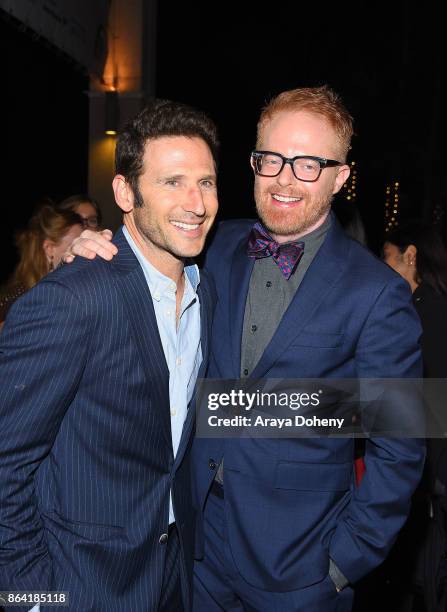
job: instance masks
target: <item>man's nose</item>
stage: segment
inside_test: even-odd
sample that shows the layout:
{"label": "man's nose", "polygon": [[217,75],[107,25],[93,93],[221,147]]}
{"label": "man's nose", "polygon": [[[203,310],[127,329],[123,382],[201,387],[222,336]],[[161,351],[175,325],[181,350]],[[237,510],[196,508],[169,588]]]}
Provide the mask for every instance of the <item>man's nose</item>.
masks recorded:
{"label": "man's nose", "polygon": [[276,178],[278,185],[284,186],[292,184],[296,180],[290,163],[285,163],[280,173]]}
{"label": "man's nose", "polygon": [[188,192],[188,196],[183,207],[186,211],[196,214],[195,215],[200,217],[205,215],[206,211],[203,195],[199,187],[193,188]]}

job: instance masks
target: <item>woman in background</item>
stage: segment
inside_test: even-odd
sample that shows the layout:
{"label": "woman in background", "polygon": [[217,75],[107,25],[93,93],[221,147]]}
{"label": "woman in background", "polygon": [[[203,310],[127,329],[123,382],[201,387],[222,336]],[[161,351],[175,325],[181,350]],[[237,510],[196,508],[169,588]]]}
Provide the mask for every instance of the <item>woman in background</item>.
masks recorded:
{"label": "woman in background", "polygon": [[76,194],[68,197],[59,203],[56,207],[57,210],[64,211],[73,211],[81,217],[85,228],[98,231],[102,221],[102,216],[100,208],[97,202],[86,194]]}
{"label": "woman in background", "polygon": [[422,348],[424,364],[424,377],[447,378],[447,360],[446,355],[447,345],[447,251],[437,230],[432,226],[426,226],[416,222],[411,222],[387,235],[383,250],[384,256],[384,261],[409,282],[413,297],[414,305],[421,319],[423,329]]}
{"label": "woman in background", "polygon": [[19,233],[16,239],[16,243],[19,251],[20,260],[9,282],[0,292],[0,325],[4,320],[10,307],[17,298],[33,286],[49,272],[53,270],[60,262],[63,254],[74,239],[80,235],[83,229],[83,222],[79,215],[70,211],[59,211],[50,205],[44,205],[35,213],[29,222],[27,228]]}
{"label": "woman in background", "polygon": [[[428,612],[445,612],[447,608],[447,441],[445,437],[427,438],[427,457],[422,481],[413,498],[412,510],[407,524],[399,536],[388,563],[391,570],[388,578],[397,599],[391,607],[397,612],[415,612],[421,610]],[[420,317],[423,331],[421,342],[425,378],[447,378],[447,251],[436,228],[416,222],[411,222],[387,234],[383,250],[384,260],[409,283],[413,296],[414,305]],[[436,423],[432,414],[441,415],[447,411],[445,397],[438,397],[441,392],[430,393],[437,383],[428,381],[424,385],[429,427]],[[438,436],[446,429],[438,424],[437,431]],[[446,423],[446,416],[441,416],[440,422]]]}

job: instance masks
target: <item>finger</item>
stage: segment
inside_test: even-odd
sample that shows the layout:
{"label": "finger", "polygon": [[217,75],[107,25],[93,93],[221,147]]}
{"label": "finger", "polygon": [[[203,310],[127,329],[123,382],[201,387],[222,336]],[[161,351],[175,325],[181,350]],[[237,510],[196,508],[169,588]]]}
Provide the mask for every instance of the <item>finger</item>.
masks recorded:
{"label": "finger", "polygon": [[90,259],[94,259],[97,254],[104,259],[110,261],[118,251],[117,250],[116,246],[107,241],[102,238],[96,237],[93,241],[85,238],[80,238],[74,241],[70,248],[70,252],[74,255],[81,256]]}
{"label": "finger", "polygon": [[83,230],[80,236],[80,238],[85,239],[94,239],[99,233],[93,230],[89,229],[84,229],[86,230]]}
{"label": "finger", "polygon": [[112,239],[113,235],[112,231],[108,229],[105,229],[98,233],[105,238],[110,241]]}
{"label": "finger", "polygon": [[75,256],[68,252],[65,252],[62,257],[62,261],[65,263],[72,263],[75,257]]}

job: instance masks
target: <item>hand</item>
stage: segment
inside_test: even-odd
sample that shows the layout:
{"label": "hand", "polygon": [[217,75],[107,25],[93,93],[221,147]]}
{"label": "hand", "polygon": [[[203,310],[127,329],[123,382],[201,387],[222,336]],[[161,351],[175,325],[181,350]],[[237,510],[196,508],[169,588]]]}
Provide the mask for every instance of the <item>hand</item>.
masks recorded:
{"label": "hand", "polygon": [[98,255],[104,259],[110,261],[118,252],[117,247],[111,243],[112,236],[112,232],[108,229],[98,232],[87,229],[83,231],[81,235],[73,241],[68,249],[63,255],[62,260],[66,263],[70,263],[74,260],[75,256],[79,256],[90,259],[94,259]]}

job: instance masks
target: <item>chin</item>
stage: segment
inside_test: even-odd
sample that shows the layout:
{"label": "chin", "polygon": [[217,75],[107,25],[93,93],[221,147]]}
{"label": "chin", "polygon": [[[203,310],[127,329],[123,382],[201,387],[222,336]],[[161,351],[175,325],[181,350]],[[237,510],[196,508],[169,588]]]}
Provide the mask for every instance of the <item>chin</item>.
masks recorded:
{"label": "chin", "polygon": [[259,217],[266,228],[271,232],[275,234],[284,236],[293,235],[301,232],[311,225],[311,220],[310,222],[306,219],[299,219],[293,218],[295,215],[285,215],[284,213],[274,214],[269,213],[265,214],[259,210]]}
{"label": "chin", "polygon": [[204,245],[200,244],[201,245],[192,245],[180,247],[172,250],[173,254],[178,257],[183,259],[188,258],[194,258],[198,256],[202,252]]}

